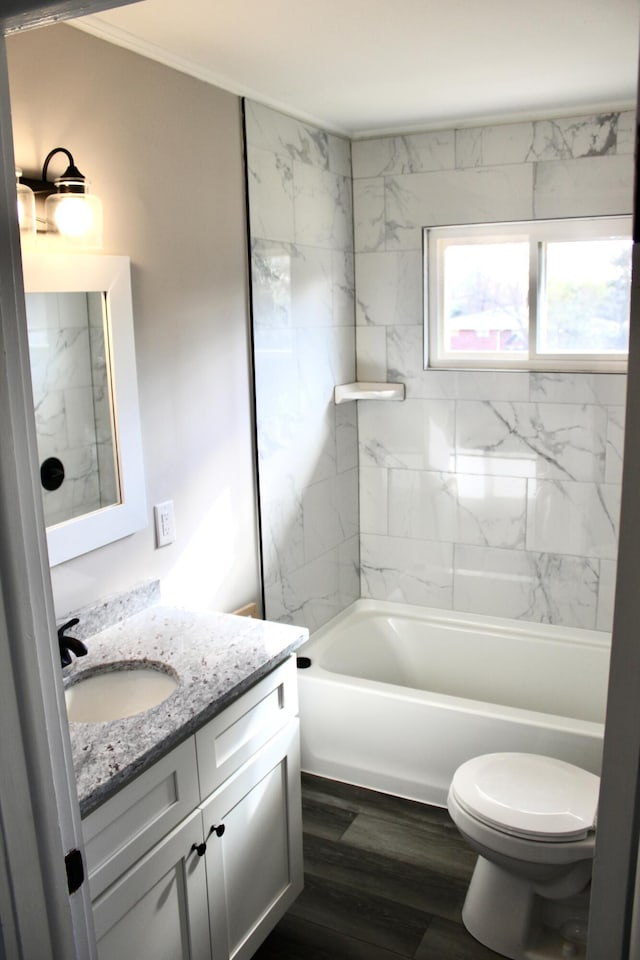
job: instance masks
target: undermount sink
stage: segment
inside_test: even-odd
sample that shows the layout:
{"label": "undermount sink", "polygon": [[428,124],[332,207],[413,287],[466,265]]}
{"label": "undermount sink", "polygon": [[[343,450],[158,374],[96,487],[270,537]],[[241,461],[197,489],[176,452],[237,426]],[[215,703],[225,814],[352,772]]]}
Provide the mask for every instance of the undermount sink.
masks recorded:
{"label": "undermount sink", "polygon": [[77,722],[102,722],[133,716],[160,704],[171,695],[178,685],[178,678],[161,666],[128,662],[116,665],[110,664],[71,683],[64,691],[69,721]]}

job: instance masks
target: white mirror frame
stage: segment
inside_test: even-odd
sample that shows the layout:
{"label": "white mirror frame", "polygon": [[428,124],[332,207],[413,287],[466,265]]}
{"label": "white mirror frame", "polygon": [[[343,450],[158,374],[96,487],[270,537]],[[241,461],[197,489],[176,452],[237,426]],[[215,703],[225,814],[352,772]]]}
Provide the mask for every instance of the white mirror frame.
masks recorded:
{"label": "white mirror frame", "polygon": [[134,340],[129,257],[124,256],[25,252],[23,256],[24,292],[105,292],[107,297],[107,313],[111,346],[111,372],[116,444],[121,496],[119,503],[47,528],[47,539],[50,565],[54,566],[131,534],[148,526]]}

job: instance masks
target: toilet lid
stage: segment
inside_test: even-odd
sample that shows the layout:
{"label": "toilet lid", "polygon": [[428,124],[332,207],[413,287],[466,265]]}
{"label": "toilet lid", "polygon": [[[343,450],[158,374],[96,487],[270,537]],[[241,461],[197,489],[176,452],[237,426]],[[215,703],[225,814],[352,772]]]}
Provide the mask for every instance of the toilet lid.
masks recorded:
{"label": "toilet lid", "polygon": [[462,808],[473,817],[503,832],[525,838],[544,840],[569,840],[584,837],[595,826],[600,777],[565,762],[545,756],[513,753],[499,753],[477,757],[465,763],[456,771],[451,786],[452,793]]}

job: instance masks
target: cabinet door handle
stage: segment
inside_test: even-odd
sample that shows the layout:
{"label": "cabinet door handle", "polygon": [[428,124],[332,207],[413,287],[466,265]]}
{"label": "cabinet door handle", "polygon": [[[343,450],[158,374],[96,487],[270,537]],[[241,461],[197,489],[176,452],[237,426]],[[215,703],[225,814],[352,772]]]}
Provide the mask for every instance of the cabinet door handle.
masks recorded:
{"label": "cabinet door handle", "polygon": [[214,833],[219,837],[223,836],[225,832],[225,824],[218,824],[220,825],[215,825],[210,828],[208,836]]}
{"label": "cabinet door handle", "polygon": [[206,850],[206,844],[207,843],[203,842],[199,844],[194,843],[191,848],[191,852],[195,851],[200,858],[205,854]]}

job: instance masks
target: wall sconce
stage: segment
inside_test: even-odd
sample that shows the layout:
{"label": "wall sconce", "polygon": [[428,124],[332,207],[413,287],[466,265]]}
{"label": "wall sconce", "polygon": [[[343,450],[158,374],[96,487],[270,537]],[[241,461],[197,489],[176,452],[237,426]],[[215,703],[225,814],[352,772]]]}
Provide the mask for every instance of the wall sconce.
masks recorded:
{"label": "wall sconce", "polygon": [[[82,173],[76,167],[71,153],[65,147],[55,147],[46,157],[43,166],[41,180],[22,177],[20,183],[32,189],[37,199],[45,196],[44,211],[45,228],[48,235],[58,236],[65,244],[86,249],[102,248],[102,204],[99,198],[89,192],[89,184]],[[46,178],[50,161],[57,153],[64,153],[68,160],[68,167],[62,175],[54,179],[53,183]]]}

